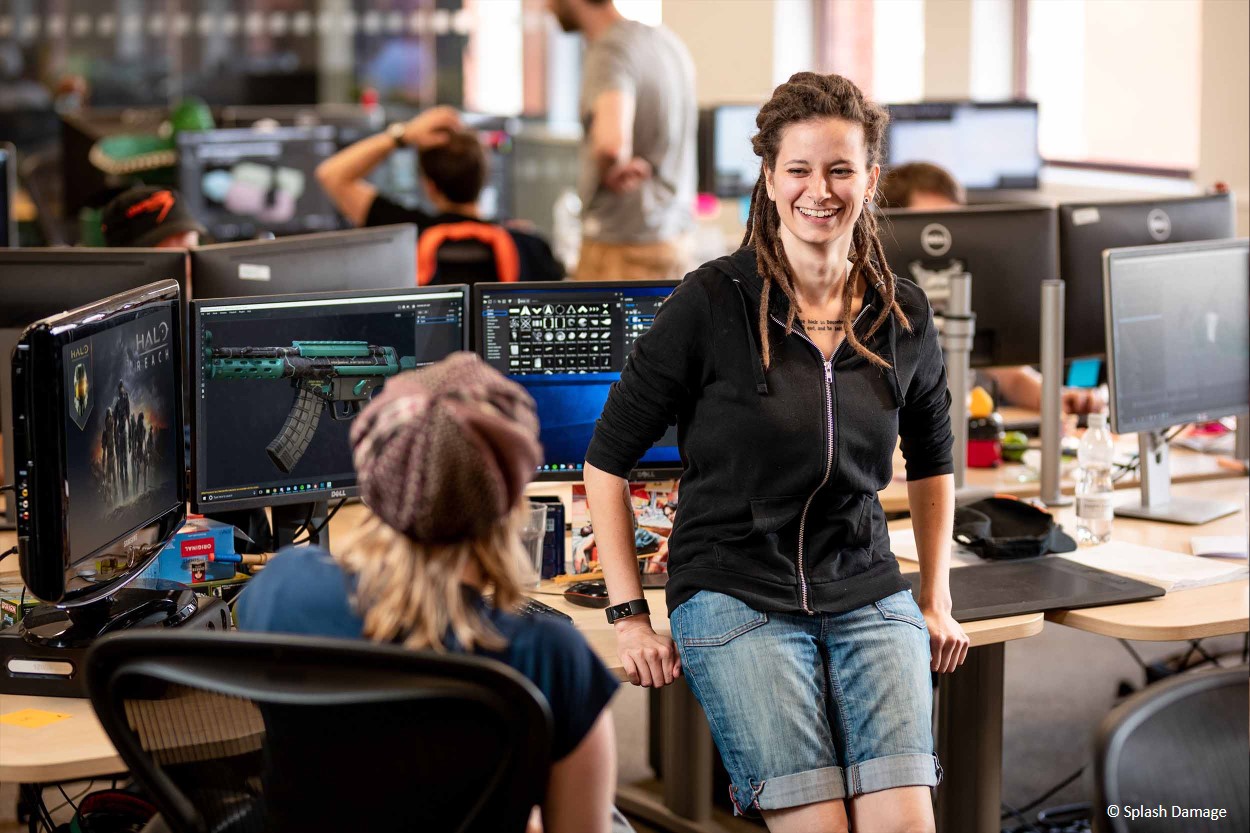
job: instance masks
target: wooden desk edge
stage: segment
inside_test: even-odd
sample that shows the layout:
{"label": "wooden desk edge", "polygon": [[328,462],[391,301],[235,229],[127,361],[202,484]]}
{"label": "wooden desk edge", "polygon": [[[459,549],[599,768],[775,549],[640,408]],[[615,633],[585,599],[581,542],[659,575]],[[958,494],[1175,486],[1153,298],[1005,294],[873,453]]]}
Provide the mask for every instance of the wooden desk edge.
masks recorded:
{"label": "wooden desk edge", "polygon": [[1121,639],[1144,641],[1181,641],[1247,633],[1250,629],[1250,618],[1242,617],[1192,625],[1148,625],[1110,621],[1103,617],[1111,607],[1055,611],[1046,614],[1046,619],[1053,623],[1096,634]]}
{"label": "wooden desk edge", "polygon": [[23,783],[38,784],[80,780],[102,779],[109,774],[121,775],[128,772],[128,768],[117,753],[90,759],[76,759],[70,762],[27,763],[16,765],[8,765],[0,764],[0,783]]}

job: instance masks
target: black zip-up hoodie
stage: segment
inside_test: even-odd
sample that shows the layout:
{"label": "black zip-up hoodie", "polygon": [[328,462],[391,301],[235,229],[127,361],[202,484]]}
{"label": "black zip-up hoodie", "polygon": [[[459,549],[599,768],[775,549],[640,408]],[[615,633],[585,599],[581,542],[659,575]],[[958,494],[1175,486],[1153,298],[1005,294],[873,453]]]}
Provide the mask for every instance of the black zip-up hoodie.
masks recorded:
{"label": "black zip-up hoodie", "polygon": [[[607,401],[587,453],[587,463],[622,478],[675,420],[683,466],[679,507],[670,541],[667,599],[670,612],[701,589],[731,594],[757,610],[838,613],[862,607],[907,587],[890,548],[884,513],[877,494],[891,482],[893,450],[900,436],[909,481],[953,472],[947,381],[932,314],[924,292],[908,280],[897,280],[896,298],[913,328],[909,334],[891,316],[866,344],[893,367],[876,368],[843,341],[829,365],[800,329],[785,336],[788,302],[781,292],[770,293],[770,367],[764,371],[756,322],[762,285],[753,248],[744,248],[692,271],[661,307],[650,330],[639,339]],[[875,288],[868,288],[855,328],[861,340],[883,303]]]}

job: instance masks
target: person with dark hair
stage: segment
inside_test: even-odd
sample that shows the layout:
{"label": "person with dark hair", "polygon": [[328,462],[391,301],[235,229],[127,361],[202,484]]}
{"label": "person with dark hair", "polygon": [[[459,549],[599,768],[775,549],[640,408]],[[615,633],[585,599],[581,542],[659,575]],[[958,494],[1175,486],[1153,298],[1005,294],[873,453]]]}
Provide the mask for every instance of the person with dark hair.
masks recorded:
{"label": "person with dark hair", "polygon": [[542,460],[535,404],[526,391],[471,353],[460,352],[432,365],[393,377],[353,422],[350,437],[361,496],[371,515],[331,552],[311,546],[282,551],[249,584],[237,603],[241,630],[361,639],[424,651],[470,653],[500,661],[529,679],[546,698],[553,720],[551,775],[540,810],[545,833],[605,833],[631,830],[611,805],[616,780],[615,733],[609,704],[619,684],[572,625],[550,616],[519,616],[510,611],[521,598],[524,551],[520,535],[528,502],[523,491]]}
{"label": "person with dark hair", "polygon": [[[879,204],[883,207],[922,211],[958,208],[965,204],[965,191],[953,175],[940,166],[925,161],[902,164],[881,177]],[[1000,395],[1011,404],[1034,411],[1041,411],[1042,375],[1029,365],[990,368],[984,372],[998,389]],[[1062,405],[1065,414],[1082,414],[1105,410],[1107,402],[1105,388],[1063,388]]]}
{"label": "person with dark hair", "polygon": [[581,252],[574,278],[581,280],[677,279],[688,269],[696,194],[696,140],[697,118],[693,62],[686,47],[671,30],[626,19],[610,0],[548,0],[548,6],[565,32],[581,32],[587,40],[578,113],[585,128],[578,191],[582,206]]}
{"label": "person with dark hair", "polygon": [[918,210],[940,209],[961,206],[965,201],[964,189],[950,173],[940,166],[925,162],[911,162],[892,168],[881,177],[878,204],[884,208],[910,208]]}
{"label": "person with dark hair", "polygon": [[191,213],[178,192],[170,188],[140,185],[130,188],[112,199],[104,208],[101,215],[101,228],[107,247],[120,247],[192,248],[199,245],[201,236],[206,234],[206,229]]}
{"label": "person with dark hair", "polygon": [[[778,87],[757,115],[753,149],[762,160],[742,248],[691,272],[661,307],[650,330],[638,340],[607,401],[588,450],[584,477],[623,666],[634,684],[664,686],[683,673],[705,712],[731,780],[731,794],[738,812],[762,812],[770,831],[933,830],[930,790],[941,778],[931,730],[931,672],[951,673],[964,661],[970,640],[951,614],[949,571],[954,502],[949,393],[931,307],[917,285],[896,278],[885,261],[872,204],[888,116],[845,77],[803,72]],[[673,640],[653,632],[635,564],[626,476],[641,455],[676,421],[684,469],[669,553],[668,604]],[[892,454],[901,437],[921,576],[915,599],[894,558],[878,492],[892,480]]]}
{"label": "person with dark hair", "polygon": [[[366,227],[413,222],[418,228],[418,283],[462,283],[480,280],[480,269],[452,274],[437,274],[436,251],[446,243],[464,241],[485,250],[499,280],[547,281],[563,279],[564,271],[545,240],[534,234],[481,219],[476,203],[487,177],[488,163],[477,135],[463,127],[458,113],[452,107],[440,106],[428,109],[407,122],[395,122],[382,133],[362,139],[323,161],[316,170],[317,180],[339,210],[355,227]],[[423,187],[436,213],[406,208],[380,193],[365,178],[395,150],[406,147],[416,148]]]}

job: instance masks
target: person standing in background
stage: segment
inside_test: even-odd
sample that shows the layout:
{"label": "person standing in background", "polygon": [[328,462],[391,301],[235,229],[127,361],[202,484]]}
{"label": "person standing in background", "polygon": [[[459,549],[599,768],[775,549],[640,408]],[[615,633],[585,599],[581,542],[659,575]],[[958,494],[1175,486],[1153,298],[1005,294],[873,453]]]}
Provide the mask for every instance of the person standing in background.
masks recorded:
{"label": "person standing in background", "polygon": [[582,246],[575,277],[579,280],[681,278],[686,271],[696,189],[696,110],[693,62],[687,49],[670,30],[625,19],[610,0],[548,0],[549,7],[565,32],[582,32],[587,40],[579,108],[585,133],[578,190],[582,203]]}

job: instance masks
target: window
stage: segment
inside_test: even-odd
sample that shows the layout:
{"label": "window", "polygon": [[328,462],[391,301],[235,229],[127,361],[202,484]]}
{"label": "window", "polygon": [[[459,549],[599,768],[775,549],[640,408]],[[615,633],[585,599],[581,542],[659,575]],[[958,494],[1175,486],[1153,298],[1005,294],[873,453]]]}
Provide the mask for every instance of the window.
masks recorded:
{"label": "window", "polygon": [[1040,152],[1045,159],[1094,162],[1161,169],[1194,170],[1198,164],[1200,84],[1201,4],[1190,0],[1154,0],[1146,5],[1132,0],[1030,0],[1028,11],[1028,94],[1040,103]]}

